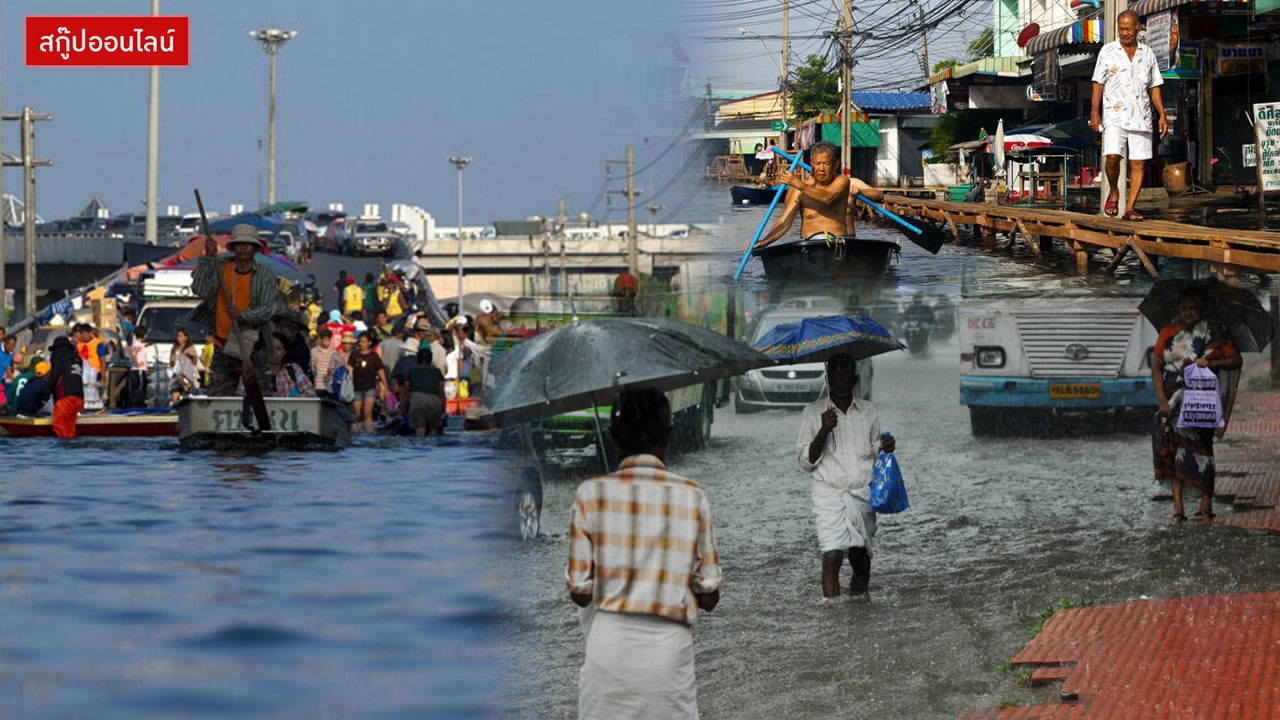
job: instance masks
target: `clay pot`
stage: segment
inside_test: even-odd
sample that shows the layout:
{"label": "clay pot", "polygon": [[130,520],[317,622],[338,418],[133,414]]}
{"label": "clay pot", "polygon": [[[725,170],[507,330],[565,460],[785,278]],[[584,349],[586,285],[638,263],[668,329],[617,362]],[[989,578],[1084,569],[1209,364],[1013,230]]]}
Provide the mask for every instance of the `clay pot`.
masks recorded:
{"label": "clay pot", "polygon": [[1190,172],[1189,163],[1185,162],[1169,163],[1164,166],[1162,179],[1164,187],[1169,194],[1177,194],[1186,190],[1190,186],[1189,177]]}

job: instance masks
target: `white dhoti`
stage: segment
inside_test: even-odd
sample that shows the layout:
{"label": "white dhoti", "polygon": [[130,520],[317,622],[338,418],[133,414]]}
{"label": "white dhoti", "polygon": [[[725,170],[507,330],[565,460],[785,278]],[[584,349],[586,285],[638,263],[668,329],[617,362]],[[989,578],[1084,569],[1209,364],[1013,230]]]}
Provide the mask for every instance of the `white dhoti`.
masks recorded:
{"label": "white dhoti", "polygon": [[697,720],[698,714],[693,642],[690,629],[681,623],[649,616],[597,611],[589,625],[584,663],[579,674],[579,720]]}
{"label": "white dhoti", "polygon": [[851,547],[864,547],[869,558],[872,554],[872,539],[876,531],[876,517],[869,504],[870,485],[854,490],[837,490],[821,482],[814,482],[811,494],[818,539],[822,552],[845,550]]}

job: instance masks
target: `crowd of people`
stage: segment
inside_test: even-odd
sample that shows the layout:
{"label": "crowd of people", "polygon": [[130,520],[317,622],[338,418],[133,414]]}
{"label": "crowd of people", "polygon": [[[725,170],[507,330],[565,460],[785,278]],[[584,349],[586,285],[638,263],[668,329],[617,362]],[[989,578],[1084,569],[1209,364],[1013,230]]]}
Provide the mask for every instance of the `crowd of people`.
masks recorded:
{"label": "crowd of people", "polygon": [[[147,350],[148,329],[125,320],[118,345],[88,323],[78,323],[50,343],[48,357],[34,353],[25,358],[0,328],[0,371],[5,375],[0,402],[6,412],[27,416],[54,415],[59,437],[73,437],[78,412],[114,407],[174,406],[189,395],[229,396],[246,394],[246,358],[264,396],[331,397],[350,406],[353,430],[440,434],[451,399],[457,408],[477,403],[490,378],[488,370],[491,345],[504,333],[496,307],[488,300],[481,301],[479,315],[471,317],[450,305],[445,312],[451,318],[442,328],[432,321],[413,286],[389,268],[378,279],[367,273],[363,286],[343,271],[335,285],[339,307],[326,312],[314,287],[292,287],[286,293],[271,267],[258,259],[264,248],[252,226],[235,227],[226,245],[233,256],[219,258],[217,245],[209,240],[192,276],[192,291],[202,302],[176,330],[162,378]],[[108,391],[108,366],[128,366],[128,382],[114,392]],[[75,413],[62,399],[79,398]],[[68,357],[60,363],[59,348],[69,348]],[[202,349],[193,334],[204,340]]]}

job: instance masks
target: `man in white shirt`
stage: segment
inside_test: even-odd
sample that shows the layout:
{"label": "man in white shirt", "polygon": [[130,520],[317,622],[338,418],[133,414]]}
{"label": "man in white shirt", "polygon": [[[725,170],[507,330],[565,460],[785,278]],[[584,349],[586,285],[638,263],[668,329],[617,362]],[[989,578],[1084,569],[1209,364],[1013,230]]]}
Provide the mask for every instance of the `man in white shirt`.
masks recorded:
{"label": "man in white shirt", "polygon": [[856,398],[854,392],[859,380],[856,362],[849,354],[838,354],[827,361],[828,398],[821,398],[804,408],[797,443],[799,465],[813,477],[811,494],[822,559],[822,581],[824,598],[835,598],[840,595],[839,572],[847,549],[853,575],[850,587],[851,594],[864,593],[868,590],[873,537],[876,531],[876,517],[869,504],[873,465],[878,451],[894,452],[895,442],[891,436],[882,438],[875,406],[871,402]]}
{"label": "man in white shirt", "polygon": [[1103,150],[1109,193],[1104,205],[1104,213],[1113,217],[1118,214],[1118,184],[1121,154],[1127,154],[1130,164],[1128,195],[1123,219],[1137,221],[1145,218],[1133,208],[1141,187],[1145,161],[1152,157],[1152,131],[1151,105],[1155,105],[1158,115],[1158,129],[1162,138],[1169,130],[1159,86],[1163,83],[1154,53],[1148,45],[1137,41],[1139,15],[1127,9],[1117,17],[1117,40],[1107,44],[1100,50],[1094,71],[1090,127],[1103,133]]}

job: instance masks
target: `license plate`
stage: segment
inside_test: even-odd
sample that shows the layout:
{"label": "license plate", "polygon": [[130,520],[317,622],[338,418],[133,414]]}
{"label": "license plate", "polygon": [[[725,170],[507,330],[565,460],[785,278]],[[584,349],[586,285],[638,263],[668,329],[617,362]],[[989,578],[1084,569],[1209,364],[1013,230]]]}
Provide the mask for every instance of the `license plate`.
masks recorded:
{"label": "license plate", "polygon": [[805,392],[809,390],[808,384],[804,383],[780,383],[778,386],[778,392],[793,393]]}
{"label": "license plate", "polygon": [[1101,398],[1101,383],[1051,383],[1049,390],[1050,398],[1056,400],[1093,400]]}

